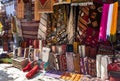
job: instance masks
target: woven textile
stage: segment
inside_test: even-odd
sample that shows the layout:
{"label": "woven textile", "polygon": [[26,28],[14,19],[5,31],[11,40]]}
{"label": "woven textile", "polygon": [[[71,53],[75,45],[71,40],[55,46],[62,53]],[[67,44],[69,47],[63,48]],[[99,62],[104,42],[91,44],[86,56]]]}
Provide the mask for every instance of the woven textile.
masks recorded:
{"label": "woven textile", "polygon": [[24,2],[24,8],[25,6],[24,11],[24,18],[28,20],[29,21],[31,21],[33,19],[32,10],[32,0],[26,0],[28,1],[24,0],[23,0]]}
{"label": "woven textile", "polygon": [[78,19],[77,30],[76,34],[77,32],[76,39],[78,39],[80,43],[82,43],[84,38],[85,38],[85,32],[88,27],[87,25],[88,23],[89,9],[89,7],[87,6],[83,7],[79,7],[79,12]]}
{"label": "woven textile", "polygon": [[116,35],[117,27],[117,23],[118,11],[118,2],[114,2],[116,3],[113,3],[113,8],[112,21],[110,33],[111,37],[110,40],[113,42],[117,41],[116,40]]}
{"label": "woven textile", "polygon": [[23,0],[17,0],[17,13],[16,11],[17,15],[17,18],[21,18],[19,19],[24,18],[24,4]]}
{"label": "woven textile", "polygon": [[100,23],[102,12],[102,7],[103,5],[99,3],[94,2],[94,5],[91,5],[89,8],[89,21],[88,26],[93,28],[94,29],[98,30],[98,32],[100,27]]}
{"label": "woven textile", "polygon": [[108,14],[109,8],[109,4],[104,4],[103,7],[102,15],[100,27],[99,38],[99,40],[106,41],[106,34],[107,24]]}
{"label": "woven textile", "polygon": [[44,13],[42,13],[41,16],[39,25],[38,34],[38,38],[41,39],[45,40],[46,38],[46,36],[47,24],[48,15]]}
{"label": "woven textile", "polygon": [[22,31],[23,39],[37,39],[38,30],[39,24],[39,22],[33,21],[27,21],[23,20],[21,21],[21,25]]}
{"label": "woven textile", "polygon": [[46,12],[50,13],[53,12],[53,0],[39,0],[38,4],[39,2],[39,13]]}
{"label": "woven textile", "polygon": [[35,0],[34,3],[34,19],[35,21],[39,21],[40,19],[41,14],[39,12],[38,14],[39,8],[39,0]]}
{"label": "woven textile", "polygon": [[74,69],[74,70],[76,73],[80,73],[80,55],[78,54],[74,54],[73,57]]}
{"label": "woven textile", "polygon": [[52,39],[52,43],[55,44],[62,44],[67,43],[67,31],[66,33],[67,28],[67,24],[69,12],[69,5],[58,5],[54,6],[54,13],[52,18],[54,18],[52,25],[52,26],[54,29],[53,28]]}
{"label": "woven textile", "polygon": [[67,70],[71,72],[75,71],[74,70],[74,68],[73,57],[73,53],[71,52],[67,52],[66,54],[67,66]]}

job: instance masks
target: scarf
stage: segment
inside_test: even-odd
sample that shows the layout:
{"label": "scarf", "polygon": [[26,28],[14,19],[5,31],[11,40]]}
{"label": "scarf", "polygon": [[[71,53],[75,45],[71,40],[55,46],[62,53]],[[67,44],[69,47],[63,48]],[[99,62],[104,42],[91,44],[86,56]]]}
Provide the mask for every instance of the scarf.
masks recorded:
{"label": "scarf", "polygon": [[17,18],[21,19],[24,18],[24,8],[25,4],[24,4],[23,0],[17,0],[17,13],[16,11],[17,15]]}
{"label": "scarf", "polygon": [[106,36],[107,22],[108,16],[109,4],[104,4],[103,7],[102,16],[100,26],[99,39],[100,40],[106,41]]}
{"label": "scarf", "polygon": [[116,41],[116,36],[117,24],[118,11],[118,2],[115,2],[113,5],[113,10],[112,19],[112,23],[110,33],[111,37],[111,41],[114,42]]}
{"label": "scarf", "polygon": [[34,5],[34,19],[35,21],[39,21],[40,19],[41,14],[39,12],[38,14],[39,8],[39,0],[35,0]]}
{"label": "scarf", "polygon": [[107,27],[106,34],[108,36],[106,36],[109,41],[110,39],[110,32],[112,23],[112,19],[113,9],[113,4],[110,4],[108,15]]}

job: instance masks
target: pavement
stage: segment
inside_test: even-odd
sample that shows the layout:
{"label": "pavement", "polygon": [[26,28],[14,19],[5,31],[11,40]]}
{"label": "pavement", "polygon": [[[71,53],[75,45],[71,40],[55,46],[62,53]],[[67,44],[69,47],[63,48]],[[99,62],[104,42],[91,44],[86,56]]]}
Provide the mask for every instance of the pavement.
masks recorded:
{"label": "pavement", "polygon": [[27,79],[25,76],[27,72],[24,72],[19,69],[18,69],[12,66],[14,65],[11,64],[0,64],[0,81],[64,81],[66,80],[59,79],[55,78],[57,79],[51,77],[45,76],[44,73],[39,73],[31,79]]}

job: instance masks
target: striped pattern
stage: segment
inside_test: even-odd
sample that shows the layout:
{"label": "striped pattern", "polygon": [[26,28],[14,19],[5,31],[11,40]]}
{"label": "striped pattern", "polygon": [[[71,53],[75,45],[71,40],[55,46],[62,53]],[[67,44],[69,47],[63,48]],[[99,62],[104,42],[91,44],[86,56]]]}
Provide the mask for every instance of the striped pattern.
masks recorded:
{"label": "striped pattern", "polygon": [[23,20],[21,21],[21,25],[22,31],[23,39],[37,39],[38,30],[39,22],[33,21],[27,21]]}
{"label": "striped pattern", "polygon": [[85,34],[84,35],[85,30],[89,27],[87,26],[88,22],[89,11],[89,7],[85,6],[86,7],[79,7],[79,11],[78,20],[77,29],[77,33],[76,31],[77,35],[76,34],[77,37],[76,38],[78,39],[80,43],[82,42]]}
{"label": "striped pattern", "polygon": [[39,22],[38,35],[39,40],[40,39],[44,39],[45,40],[46,39],[46,35],[47,25],[47,14],[43,13],[42,15],[41,13],[40,24]]}

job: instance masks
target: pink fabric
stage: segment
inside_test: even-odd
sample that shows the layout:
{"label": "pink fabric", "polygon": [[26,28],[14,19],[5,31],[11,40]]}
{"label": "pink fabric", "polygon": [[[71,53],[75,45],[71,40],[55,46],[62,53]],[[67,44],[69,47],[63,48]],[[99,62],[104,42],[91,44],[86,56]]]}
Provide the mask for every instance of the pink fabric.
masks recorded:
{"label": "pink fabric", "polygon": [[100,26],[99,39],[99,40],[106,41],[106,34],[107,24],[108,14],[109,8],[109,4],[104,4],[103,7],[102,16]]}

